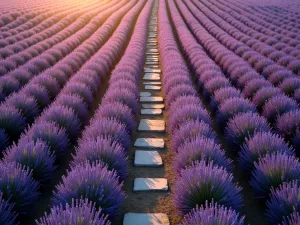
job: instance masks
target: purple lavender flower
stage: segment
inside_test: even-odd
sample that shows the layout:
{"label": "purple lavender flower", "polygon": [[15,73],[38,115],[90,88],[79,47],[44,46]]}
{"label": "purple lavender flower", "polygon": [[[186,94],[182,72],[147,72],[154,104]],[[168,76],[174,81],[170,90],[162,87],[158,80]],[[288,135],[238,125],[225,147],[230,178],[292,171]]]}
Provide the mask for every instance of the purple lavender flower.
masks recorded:
{"label": "purple lavender flower", "polygon": [[80,131],[80,127],[81,125],[79,120],[73,110],[64,106],[60,106],[56,105],[51,107],[41,115],[38,122],[45,121],[51,122],[55,122],[60,128],[64,128],[70,139],[72,139],[76,138]]}
{"label": "purple lavender flower", "polygon": [[240,193],[241,189],[237,184],[233,183],[233,178],[232,174],[228,173],[225,168],[216,166],[215,167],[211,161],[208,165],[205,161],[201,161],[190,167],[186,169],[181,171],[181,175],[178,179],[175,185],[174,196],[175,205],[182,215],[183,215],[189,212],[198,205],[202,205],[207,201],[211,202],[212,200],[227,207],[231,207],[237,209],[241,206],[242,198]]}
{"label": "purple lavender flower", "polygon": [[13,210],[14,205],[9,203],[8,201],[2,198],[2,192],[0,192],[0,224],[7,225],[15,225],[19,224],[15,221],[17,216],[17,215]]}
{"label": "purple lavender flower", "polygon": [[110,84],[110,88],[121,90],[119,89],[127,89],[132,92],[135,93],[136,98],[137,97],[139,96],[137,83],[136,82],[128,81],[130,80],[121,79],[115,82]]}
{"label": "purple lavender flower", "polygon": [[69,108],[73,109],[76,114],[80,120],[80,121],[84,122],[87,119],[88,115],[87,105],[79,95],[75,94],[62,94],[56,99],[55,104],[56,105],[62,105]]}
{"label": "purple lavender flower", "polygon": [[248,98],[252,98],[260,88],[272,86],[271,85],[269,82],[262,78],[257,78],[247,82],[247,83],[243,89],[243,94]]}
{"label": "purple lavender flower", "polygon": [[293,72],[294,73],[298,75],[299,77],[300,73],[300,64],[299,60],[294,60],[289,63],[287,68]]}
{"label": "purple lavender flower", "polygon": [[265,118],[260,116],[259,114],[251,112],[247,112],[245,113],[241,113],[236,115],[231,119],[228,121],[226,129],[226,138],[227,142],[237,150],[239,150],[242,144],[245,142],[246,138],[252,137],[256,132],[264,131],[266,132],[270,130],[270,128]]}
{"label": "purple lavender flower", "polygon": [[9,138],[8,136],[3,129],[0,129],[0,152],[7,147]]}
{"label": "purple lavender flower", "polygon": [[83,133],[82,137],[83,137],[79,142],[84,144],[86,140],[91,139],[95,139],[98,137],[110,138],[114,141],[120,143],[125,150],[127,151],[131,143],[129,134],[128,133],[125,124],[121,123],[118,121],[114,119],[106,118],[101,118],[99,119],[94,119],[90,125]]}
{"label": "purple lavender flower", "polygon": [[268,100],[273,97],[277,95],[281,95],[282,93],[280,89],[279,88],[271,87],[262,87],[262,88],[258,90],[254,96],[253,95],[252,101],[257,107],[260,110],[262,110],[263,107]]}
{"label": "purple lavender flower", "polygon": [[50,104],[51,101],[50,98],[49,94],[47,90],[44,86],[37,84],[30,84],[26,86],[22,89],[22,93],[24,93],[24,95],[34,97],[39,107],[40,108],[42,109]]}
{"label": "purple lavender flower", "polygon": [[99,118],[109,118],[114,119],[120,122],[120,123],[124,123],[126,125],[128,132],[130,132],[131,133],[134,129],[136,124],[135,121],[134,117],[132,114],[132,110],[126,105],[119,102],[114,102],[116,103],[109,103],[101,105],[97,111],[95,116],[94,117],[98,119]]}
{"label": "purple lavender flower", "polygon": [[198,224],[213,225],[219,224],[226,225],[243,225],[244,223],[244,217],[239,218],[239,214],[230,208],[227,208],[221,205],[216,204],[212,203],[208,203],[208,201],[207,200],[204,207],[204,205],[198,206],[185,216],[183,222],[179,224],[182,225],[200,225]]}
{"label": "purple lavender flower", "polygon": [[14,163],[15,162],[32,170],[32,177],[36,180],[42,183],[46,183],[50,179],[53,177],[53,173],[56,168],[55,163],[55,156],[50,151],[48,146],[42,141],[38,140],[37,142],[31,141],[27,143],[22,143],[18,145],[14,145],[9,148],[4,152],[4,156],[3,161],[10,163]]}
{"label": "purple lavender flower", "polygon": [[258,160],[260,161],[254,163],[255,167],[254,171],[252,172],[252,176],[250,184],[253,188],[256,195],[260,198],[264,198],[268,197],[272,187],[277,189],[282,183],[287,182],[294,180],[300,180],[300,163],[298,159],[294,156],[289,155],[285,153],[277,152],[279,153],[275,153],[267,154],[263,157]]}
{"label": "purple lavender flower", "polygon": [[212,122],[210,116],[207,110],[206,110],[201,106],[193,104],[188,104],[190,105],[185,105],[184,107],[179,109],[173,113],[169,115],[169,119],[168,128],[169,132],[173,133],[175,129],[187,121],[192,120],[197,121],[203,121],[211,126]]}
{"label": "purple lavender flower", "polygon": [[232,97],[234,98],[230,98],[224,101],[219,107],[218,113],[216,117],[217,122],[220,126],[224,126],[230,118],[239,113],[248,112],[255,112],[256,110],[255,106],[248,100],[240,97]]}
{"label": "purple lavender flower", "polygon": [[178,85],[184,84],[192,86],[193,84],[190,78],[185,76],[179,75],[170,77],[166,80],[164,80],[164,86],[163,84],[164,91],[166,95],[175,87]]}
{"label": "purple lavender flower", "polygon": [[95,225],[110,225],[111,223],[107,220],[107,216],[104,216],[101,209],[97,210],[94,203],[90,202],[86,199],[85,200],[81,199],[80,200],[76,199],[72,199],[72,203],[70,205],[66,203],[66,205],[54,206],[51,210],[50,215],[45,214],[39,221],[36,221],[37,225],[49,225],[66,224]]}
{"label": "purple lavender flower", "polygon": [[9,137],[9,138],[13,140],[17,138],[24,129],[26,125],[25,119],[22,115],[19,110],[14,107],[1,105],[0,110],[0,128],[4,130],[5,132]]}
{"label": "purple lavender flower", "polygon": [[283,219],[292,214],[295,209],[298,213],[300,209],[300,201],[299,197],[300,195],[300,191],[299,182],[297,181],[292,181],[288,183],[284,183],[277,189],[272,189],[271,192],[270,198],[267,203],[268,210],[267,211],[267,216],[271,224],[278,224],[283,221]]}
{"label": "purple lavender flower", "polygon": [[215,91],[213,96],[211,96],[210,105],[211,109],[215,111],[217,110],[218,105],[222,103],[226,100],[233,97],[241,97],[241,93],[238,89],[231,87],[224,87]]}
{"label": "purple lavender flower", "polygon": [[284,225],[299,225],[300,223],[300,216],[299,212],[293,212],[289,217],[285,218],[283,223],[281,224]]}
{"label": "purple lavender flower", "polygon": [[67,175],[62,177],[62,183],[56,186],[56,191],[53,193],[54,195],[53,201],[54,205],[67,204],[65,203],[71,204],[73,199],[85,198],[95,203],[96,208],[102,208],[104,214],[113,217],[117,214],[124,200],[125,195],[121,189],[122,184],[119,184],[118,179],[116,172],[108,170],[106,166],[102,163],[96,163],[92,164],[86,163],[88,164],[81,164],[69,171]]}
{"label": "purple lavender flower", "polygon": [[300,103],[300,88],[296,90],[295,91],[293,97],[299,105]]}
{"label": "purple lavender flower", "polygon": [[282,138],[277,135],[270,132],[259,132],[255,134],[254,133],[253,137],[247,139],[241,150],[239,154],[239,162],[243,169],[247,171],[251,171],[254,167],[254,162],[257,162],[259,158],[263,157],[268,153],[284,153],[288,155],[294,155],[294,153],[293,149],[288,146],[285,142],[283,138]]}
{"label": "purple lavender flower", "polygon": [[167,95],[166,98],[167,107],[168,106],[170,106],[174,100],[181,96],[186,96],[190,95],[193,96],[197,96],[197,92],[196,91],[192,85],[183,84],[179,84],[171,89],[170,90]]}
{"label": "purple lavender flower", "polygon": [[0,172],[1,176],[0,183],[0,191],[3,193],[2,198],[9,201],[9,203],[14,203],[14,210],[19,213],[26,213],[30,208],[30,207],[36,200],[39,196],[38,189],[38,184],[31,176],[30,170],[18,164],[14,163],[8,163],[0,162]]}
{"label": "purple lavender flower", "polygon": [[215,165],[225,168],[230,171],[232,169],[231,160],[227,159],[224,152],[219,144],[217,144],[214,140],[203,137],[196,137],[184,142],[178,149],[178,152],[175,157],[174,166],[175,169],[179,174],[182,169],[187,168],[194,164],[195,162],[200,161],[204,161],[207,163],[211,162]]}
{"label": "purple lavender flower", "polygon": [[38,84],[44,86],[47,90],[49,94],[52,98],[56,97],[56,95],[60,92],[60,88],[58,83],[55,78],[52,78],[51,76],[44,74],[46,75],[35,77],[34,80],[31,82],[34,84]]}
{"label": "purple lavender flower", "polygon": [[289,77],[293,77],[293,75],[287,71],[283,70],[280,70],[276,71],[270,74],[269,78],[268,76],[268,81],[270,81],[274,86],[278,86],[283,80],[289,78]]}
{"label": "purple lavender flower", "polygon": [[209,125],[202,121],[195,121],[191,120],[193,121],[188,121],[184,123],[173,133],[170,144],[172,149],[175,151],[184,143],[188,141],[193,138],[204,137],[212,139],[216,142],[217,136],[216,134]]}
{"label": "purple lavender flower", "polygon": [[229,81],[229,80],[224,77],[216,77],[209,80],[209,81],[205,83],[204,88],[204,92],[203,90],[204,97],[209,98],[209,96],[213,94],[213,93],[221,88],[230,87],[231,85]]}
{"label": "purple lavender flower", "polygon": [[270,122],[275,122],[278,116],[280,116],[294,109],[297,109],[298,107],[296,101],[284,95],[277,95],[268,100],[264,106],[263,109],[262,115],[267,118]]}
{"label": "purple lavender flower", "polygon": [[116,90],[118,89],[113,90],[111,88],[109,92],[108,90],[103,98],[102,103],[103,104],[119,102],[126,105],[131,109],[133,114],[135,114],[137,110],[137,106],[138,102],[136,95],[132,92],[126,89]]}
{"label": "purple lavender flower", "polygon": [[14,71],[13,70],[10,74],[10,76],[11,76],[17,79],[21,86],[25,85],[33,76],[28,70],[24,69],[19,69]]}
{"label": "purple lavender flower", "polygon": [[297,77],[290,77],[292,78],[287,78],[283,80],[279,87],[286,95],[291,96],[293,95],[296,89],[300,88],[300,79]]}
{"label": "purple lavender flower", "polygon": [[72,167],[76,166],[87,161],[92,164],[98,161],[103,162],[107,166],[109,170],[115,170],[120,178],[120,180],[124,180],[126,176],[127,172],[127,167],[128,161],[124,150],[120,144],[114,141],[111,138],[99,137],[94,140],[87,140],[76,149],[76,153],[73,156]]}
{"label": "purple lavender flower", "polygon": [[20,85],[19,81],[15,78],[10,76],[5,76],[1,78],[1,82],[0,87],[5,95],[6,96],[10,95],[10,94],[19,90],[20,89]]}
{"label": "purple lavender flower", "polygon": [[172,114],[178,110],[178,109],[183,108],[187,105],[193,104],[196,105],[203,106],[203,104],[198,96],[189,95],[187,96],[182,96],[175,98],[177,99],[173,101],[169,108],[169,113]]}
{"label": "purple lavender flower", "polygon": [[57,68],[51,67],[53,68],[49,68],[46,72],[46,74],[47,74],[55,79],[58,83],[60,87],[64,87],[63,86],[68,80],[68,76],[61,70]]}

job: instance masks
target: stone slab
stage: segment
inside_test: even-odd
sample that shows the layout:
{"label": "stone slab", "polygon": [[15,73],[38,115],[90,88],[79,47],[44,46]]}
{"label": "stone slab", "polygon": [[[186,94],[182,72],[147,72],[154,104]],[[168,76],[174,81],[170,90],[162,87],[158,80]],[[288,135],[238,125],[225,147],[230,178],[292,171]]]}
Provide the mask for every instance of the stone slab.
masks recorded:
{"label": "stone slab", "polygon": [[162,114],[162,109],[141,109],[141,114],[144,115],[158,115]]}
{"label": "stone slab", "polygon": [[158,73],[145,73],[145,76],[144,74],[143,80],[145,80],[158,81],[162,78],[160,78],[160,74]]}
{"label": "stone slab", "polygon": [[154,48],[150,48],[152,49],[148,49],[147,52],[159,53],[157,52],[159,52],[158,49]]}
{"label": "stone slab", "polygon": [[148,58],[147,56],[146,61],[147,62],[159,62],[159,58],[157,57],[152,57]]}
{"label": "stone slab", "polygon": [[149,85],[145,85],[145,89],[148,90],[161,90],[161,86]]}
{"label": "stone slab", "polygon": [[141,119],[138,127],[138,131],[155,132],[164,132],[165,130],[165,121],[163,120],[157,120],[145,119]]}
{"label": "stone slab", "polygon": [[140,92],[140,97],[150,97],[152,94],[149,92]]}
{"label": "stone slab", "polygon": [[146,72],[157,73],[161,73],[161,69],[157,69],[146,67],[144,67],[144,71]]}
{"label": "stone slab", "polygon": [[146,61],[145,64],[148,65],[154,65],[158,66],[159,65],[158,61]]}
{"label": "stone slab", "polygon": [[165,105],[164,107],[164,104],[142,104],[142,107],[145,109],[164,109]]}
{"label": "stone slab", "polygon": [[124,225],[170,225],[170,223],[167,215],[162,213],[126,213],[124,217],[123,224]]}
{"label": "stone slab", "polygon": [[163,98],[159,96],[152,96],[148,97],[140,97],[140,102],[150,102],[161,103],[163,102]]}
{"label": "stone slab", "polygon": [[153,149],[157,148],[160,149],[164,148],[164,140],[161,138],[137,138],[134,144],[135,147],[145,148],[149,149]]}
{"label": "stone slab", "polygon": [[133,191],[136,192],[155,191],[168,191],[168,183],[166,178],[135,178],[134,183]]}
{"label": "stone slab", "polygon": [[162,159],[158,152],[156,151],[152,151],[136,150],[135,154],[134,165],[134,166],[145,167],[158,167],[163,165]]}
{"label": "stone slab", "polygon": [[161,82],[159,81],[146,81],[148,82],[143,82],[144,85],[161,85]]}

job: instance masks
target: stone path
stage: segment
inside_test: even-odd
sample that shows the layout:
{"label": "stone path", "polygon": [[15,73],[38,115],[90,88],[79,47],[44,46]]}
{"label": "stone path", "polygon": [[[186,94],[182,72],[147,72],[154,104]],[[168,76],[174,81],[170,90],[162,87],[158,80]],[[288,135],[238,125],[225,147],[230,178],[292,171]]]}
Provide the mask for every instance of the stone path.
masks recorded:
{"label": "stone path", "polygon": [[[129,195],[138,199],[143,211],[138,211],[139,207],[132,207],[135,212],[127,212],[124,217],[123,225],[170,225],[168,215],[155,211],[155,204],[151,203],[157,196],[157,191],[163,195],[169,194],[168,181],[165,177],[161,176],[164,172],[164,166],[161,154],[166,154],[165,140],[166,136],[165,129],[165,119],[163,113],[164,107],[164,100],[161,94],[161,73],[159,61],[159,52],[157,42],[157,15],[158,1],[156,0],[153,9],[149,25],[147,47],[145,57],[144,73],[142,77],[140,95],[140,120],[138,123],[136,139],[133,144],[134,150],[134,170],[138,170],[145,171],[143,177],[134,177],[131,191],[137,195]],[[148,175],[144,168],[148,168]],[[161,175],[156,177],[152,174]],[[157,173],[153,172],[153,170],[157,170]]]}

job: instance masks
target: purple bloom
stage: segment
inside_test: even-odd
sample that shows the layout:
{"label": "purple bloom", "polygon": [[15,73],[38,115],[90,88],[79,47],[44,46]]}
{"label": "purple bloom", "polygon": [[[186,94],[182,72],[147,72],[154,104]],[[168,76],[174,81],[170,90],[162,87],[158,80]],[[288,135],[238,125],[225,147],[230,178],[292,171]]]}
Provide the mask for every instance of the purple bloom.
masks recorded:
{"label": "purple bloom", "polygon": [[239,154],[239,162],[243,169],[249,171],[251,171],[254,167],[254,162],[257,162],[259,158],[263,157],[268,153],[284,153],[288,155],[294,155],[294,153],[293,149],[288,146],[284,141],[284,139],[275,134],[274,134],[270,132],[259,132],[255,134],[251,138],[247,139],[241,150]]}
{"label": "purple bloom", "polygon": [[137,83],[136,82],[128,81],[130,80],[121,79],[117,81],[114,81],[116,82],[110,84],[109,88],[112,89],[120,90],[121,89],[126,89],[134,93],[135,93],[136,97],[138,97],[139,96]]}
{"label": "purple bloom", "polygon": [[56,168],[55,163],[55,158],[54,154],[50,152],[49,148],[44,142],[40,141],[35,142],[31,140],[30,142],[12,146],[4,152],[4,157],[3,161],[12,163],[15,162],[32,170],[32,177],[36,180],[40,182],[45,183],[53,177],[53,173]]}
{"label": "purple bloom", "polygon": [[278,116],[280,116],[294,109],[297,109],[298,107],[296,101],[284,95],[277,95],[279,96],[275,96],[268,100],[269,101],[264,105],[262,115],[267,118],[270,122],[275,122]]}
{"label": "purple bloom", "polygon": [[8,136],[3,129],[0,129],[0,152],[7,147],[9,138]]}
{"label": "purple bloom", "polygon": [[219,106],[218,115],[217,113],[216,119],[219,125],[224,126],[230,118],[239,113],[248,112],[255,112],[256,110],[255,106],[248,100],[240,97],[234,97],[226,100]]}
{"label": "purple bloom", "polygon": [[2,198],[2,194],[3,195],[0,191],[0,224],[7,225],[14,225],[19,224],[15,221],[17,216],[17,215],[13,210],[14,205],[9,203],[8,201]]}
{"label": "purple bloom", "polygon": [[274,86],[278,86],[283,80],[289,78],[289,77],[293,77],[293,75],[287,71],[283,70],[279,70],[274,72],[268,77],[268,81],[270,81]]}
{"label": "purple bloom", "polygon": [[293,212],[289,217],[285,218],[283,223],[281,224],[284,225],[299,225],[300,223],[300,216],[299,212]]}
{"label": "purple bloom", "polygon": [[297,181],[293,181],[288,183],[284,183],[277,189],[272,189],[271,192],[270,200],[268,200],[267,205],[268,209],[267,211],[267,215],[270,222],[270,223],[274,224],[278,224],[283,221],[283,219],[290,215],[295,209],[298,213],[300,209],[300,201],[299,197],[300,195],[300,191],[299,182]]}
{"label": "purple bloom", "polygon": [[68,80],[68,76],[61,70],[53,67],[49,69],[46,71],[46,75],[47,73],[49,77],[50,76],[56,80],[60,86],[61,87],[63,87],[64,83],[65,85]]}
{"label": "purple bloom", "polygon": [[83,122],[87,119],[88,115],[87,105],[79,95],[75,94],[62,94],[56,99],[55,104],[56,105],[62,105],[69,108],[73,109],[76,114],[81,121]]}
{"label": "purple bloom", "polygon": [[164,83],[163,88],[166,95],[168,94],[170,90],[171,90],[178,85],[180,85],[184,84],[192,86],[193,84],[190,78],[182,75],[176,75],[178,76],[173,76],[169,78],[162,83]]}
{"label": "purple bloom", "polygon": [[226,100],[233,97],[241,97],[241,93],[238,89],[231,87],[224,87],[215,91],[213,96],[211,96],[210,105],[213,111],[217,110],[218,105],[223,103]]}
{"label": "purple bloom", "polygon": [[190,95],[186,96],[183,96],[177,97],[175,101],[173,101],[169,108],[169,114],[172,114],[178,110],[178,109],[183,108],[187,105],[193,104],[196,105],[203,106],[203,105],[199,97],[197,96]]}
{"label": "purple bloom", "polygon": [[300,79],[297,77],[290,77],[292,78],[287,78],[284,80],[282,82],[279,87],[286,95],[291,96],[293,95],[296,89],[300,88]]}
{"label": "purple bloom", "polygon": [[239,87],[244,88],[246,84],[255,79],[258,79],[262,77],[255,72],[248,72],[238,78],[237,83]]}
{"label": "purple bloom", "polygon": [[300,88],[296,90],[295,91],[293,97],[299,105],[300,103]]}
{"label": "purple bloom", "polygon": [[262,88],[258,90],[254,96],[253,95],[252,101],[257,107],[260,111],[261,110],[267,101],[271,98],[277,95],[281,95],[282,93],[280,89],[279,88],[271,87],[262,87]]}
{"label": "purple bloom", "polygon": [[127,167],[128,161],[124,150],[120,144],[114,141],[110,138],[105,138],[99,137],[93,140],[87,140],[77,148],[74,157],[73,155],[72,168],[82,163],[88,162],[92,164],[98,161],[100,161],[107,166],[109,170],[115,170],[121,180],[125,179],[127,172]]}
{"label": "purple bloom", "polygon": [[189,167],[198,161],[204,161],[207,163],[211,162],[215,165],[226,168],[228,170],[232,169],[231,161],[226,158],[225,153],[221,148],[222,147],[213,140],[203,137],[196,137],[184,142],[178,149],[178,152],[175,157],[174,166],[175,169],[179,174],[181,170]]}
{"label": "purple bloom", "polygon": [[118,121],[114,119],[106,118],[102,118],[98,119],[94,119],[88,128],[84,131],[82,137],[83,137],[79,142],[83,144],[84,144],[86,140],[91,139],[96,139],[99,137],[110,138],[114,141],[120,143],[125,150],[127,151],[131,143],[130,137],[126,128],[125,124],[121,123]]}
{"label": "purple bloom", "polygon": [[184,123],[175,131],[173,133],[170,144],[172,149],[175,151],[183,144],[188,141],[194,138],[200,137],[204,137],[212,139],[216,141],[217,136],[216,134],[209,125],[202,121],[195,121],[191,120],[193,121],[188,121]]}
{"label": "purple bloom", "polygon": [[86,164],[81,164],[69,171],[67,175],[62,177],[62,183],[57,185],[53,200],[54,205],[67,204],[65,203],[71,204],[73,199],[85,198],[95,203],[96,208],[101,208],[104,214],[113,217],[117,214],[124,200],[125,195],[121,189],[122,184],[119,184],[118,179],[116,172],[107,170],[109,169],[101,163],[95,163],[92,165],[88,163]]}
{"label": "purple bloom", "polygon": [[44,86],[47,90],[49,94],[52,98],[57,97],[55,96],[59,93],[60,89],[59,85],[55,78],[53,78],[50,76],[46,74],[45,75],[36,77],[34,79],[32,82],[34,84],[38,84]]}
{"label": "purple bloom", "polygon": [[167,95],[166,98],[166,102],[168,107],[169,106],[179,97],[182,96],[186,96],[190,95],[193,96],[197,96],[197,92],[196,91],[192,85],[183,84],[179,84],[171,89],[170,90]]}
{"label": "purple bloom", "polygon": [[114,119],[120,122],[120,123],[124,123],[126,125],[127,129],[130,133],[134,130],[136,123],[135,125],[135,120],[133,115],[132,114],[132,110],[126,105],[119,102],[114,102],[116,103],[109,103],[101,105],[97,111],[95,116],[93,117],[96,118],[109,118]]}
{"label": "purple bloom", "polygon": [[221,88],[230,87],[231,85],[229,81],[229,80],[224,77],[216,77],[209,80],[209,81],[205,83],[204,88],[203,95],[207,98],[211,95],[216,91],[220,89]]}
{"label": "purple bloom", "polygon": [[16,78],[9,76],[5,76],[1,78],[1,80],[0,87],[5,95],[6,96],[10,95],[10,94],[19,90],[20,88],[20,84]]}
{"label": "purple bloom", "polygon": [[33,76],[28,70],[24,69],[20,69],[13,71],[10,73],[10,77],[11,76],[17,79],[18,81],[22,86],[26,84]]}
{"label": "purple bloom", "polygon": [[72,139],[76,138],[80,131],[80,127],[81,125],[79,120],[73,110],[64,106],[60,106],[56,105],[56,106],[51,107],[41,115],[38,122],[45,121],[51,122],[55,122],[60,128],[64,128],[70,139]]}
{"label": "purple bloom", "polygon": [[181,175],[178,179],[175,185],[174,196],[175,205],[177,208],[183,215],[189,212],[198,205],[205,204],[206,201],[214,201],[227,207],[231,207],[237,209],[241,206],[242,198],[240,193],[241,189],[237,184],[233,183],[233,178],[232,174],[228,173],[225,168],[216,166],[215,167],[211,161],[209,164],[203,161],[197,163],[193,166],[181,171]]}
{"label": "purple bloom", "polygon": [[14,163],[5,163],[1,162],[0,165],[0,172],[1,176],[0,183],[0,191],[3,193],[2,198],[9,201],[9,203],[14,203],[14,210],[19,213],[25,213],[29,210],[31,205],[36,201],[39,196],[38,189],[38,183],[31,178],[31,173],[29,169],[26,169],[22,166],[18,164]]}
{"label": "purple bloom", "polygon": [[71,82],[66,85],[67,86],[63,89],[62,93],[67,94],[76,94],[80,96],[88,106],[90,106],[94,100],[93,94],[91,90],[88,86],[83,83],[77,82]]}
{"label": "purple bloom", "polygon": [[294,180],[300,180],[300,164],[299,160],[295,156],[289,155],[285,153],[277,152],[279,153],[275,153],[267,154],[263,157],[258,160],[260,161],[254,163],[255,167],[254,171],[252,172],[252,176],[250,184],[253,188],[256,195],[260,198],[264,198],[268,197],[272,187],[277,189],[282,183],[287,182]]}
{"label": "purple bloom", "polygon": [[185,105],[184,107],[180,108],[173,113],[169,115],[168,129],[170,133],[173,133],[175,129],[187,121],[192,120],[197,121],[203,121],[211,126],[212,122],[210,116],[207,110],[206,110],[200,105],[192,104],[188,104],[190,105]]}
{"label": "purple bloom", "polygon": [[271,84],[269,82],[262,78],[257,78],[248,82],[243,89],[243,94],[248,98],[252,98],[260,88],[271,86]]}
{"label": "purple bloom", "polygon": [[102,214],[102,210],[100,209],[97,210],[94,203],[90,201],[81,199],[80,200],[76,199],[72,199],[72,203],[69,205],[67,202],[66,205],[54,206],[51,210],[50,215],[45,214],[39,221],[36,221],[37,225],[50,225],[67,224],[71,224],[76,225],[74,224],[87,225],[108,225],[112,224],[107,220],[107,217]]}
{"label": "purple bloom", "polygon": [[246,138],[248,138],[252,136],[257,132],[264,131],[266,132],[270,130],[270,128],[265,118],[260,116],[259,114],[251,112],[248,112],[244,113],[238,114],[228,121],[226,129],[226,139],[230,145],[231,145],[238,150],[240,149],[241,145],[245,142]]}
{"label": "purple bloom", "polygon": [[239,218],[239,214],[230,208],[227,208],[221,205],[206,202],[205,205],[198,206],[185,216],[183,222],[179,224],[182,225],[201,225],[199,224],[208,225],[214,225],[218,224],[227,225],[243,225],[244,223],[244,217]]}
{"label": "purple bloom", "polygon": [[41,109],[49,105],[51,101],[50,98],[49,94],[47,90],[44,86],[37,84],[30,84],[26,86],[25,86],[21,93],[27,96],[31,96],[31,97],[35,98],[36,101],[38,105]]}

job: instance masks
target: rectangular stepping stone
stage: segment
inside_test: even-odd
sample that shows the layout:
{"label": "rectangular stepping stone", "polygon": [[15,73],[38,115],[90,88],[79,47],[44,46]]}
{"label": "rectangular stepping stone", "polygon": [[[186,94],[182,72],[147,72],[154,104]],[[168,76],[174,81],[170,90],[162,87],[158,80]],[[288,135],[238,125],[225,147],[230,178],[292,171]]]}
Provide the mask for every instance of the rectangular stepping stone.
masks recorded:
{"label": "rectangular stepping stone", "polygon": [[157,96],[152,96],[148,97],[140,97],[140,102],[154,102],[159,103],[163,102],[163,98],[159,96],[155,97]]}
{"label": "rectangular stepping stone", "polygon": [[140,92],[140,97],[150,97],[151,95],[151,93],[149,92]]}
{"label": "rectangular stepping stone", "polygon": [[126,213],[124,217],[123,224],[124,225],[170,225],[170,223],[167,215],[162,213]]}
{"label": "rectangular stepping stone", "polygon": [[163,165],[162,159],[158,152],[156,151],[150,151],[136,150],[135,154],[134,165],[135,166],[155,167],[158,167]]}
{"label": "rectangular stepping stone", "polygon": [[164,104],[142,104],[142,107],[146,109],[163,109],[165,107]]}
{"label": "rectangular stepping stone", "polygon": [[161,86],[147,85],[145,85],[145,89],[148,90],[161,90]]}
{"label": "rectangular stepping stone", "polygon": [[156,132],[164,132],[165,130],[165,121],[163,120],[155,120],[145,119],[141,119],[138,127],[138,131]]}
{"label": "rectangular stepping stone", "polygon": [[161,73],[161,70],[160,69],[156,69],[147,67],[144,67],[144,71],[146,72],[157,73]]}
{"label": "rectangular stepping stone", "polygon": [[148,34],[148,37],[152,38],[156,38],[158,36],[155,34]]}
{"label": "rectangular stepping stone", "polygon": [[145,73],[144,78],[143,76],[143,80],[153,80],[151,81],[155,80],[154,81],[160,80],[160,74],[158,73]]}
{"label": "rectangular stepping stone", "polygon": [[162,109],[141,109],[141,114],[144,115],[158,115],[162,114]]}
{"label": "rectangular stepping stone", "polygon": [[155,38],[148,38],[147,41],[149,42],[153,42],[157,43],[157,39]]}
{"label": "rectangular stepping stone", "polygon": [[152,61],[146,61],[145,64],[148,65],[157,65],[158,67],[159,63],[158,62]]}
{"label": "rectangular stepping stone", "polygon": [[148,58],[147,56],[146,61],[147,62],[159,62],[159,58],[158,57],[154,58],[155,57]]}
{"label": "rectangular stepping stone", "polygon": [[134,183],[133,191],[135,192],[152,191],[168,191],[168,186],[167,179],[165,178],[135,178]]}
{"label": "rectangular stepping stone", "polygon": [[161,82],[159,81],[146,81],[148,82],[143,82],[144,85],[161,85]]}
{"label": "rectangular stepping stone", "polygon": [[147,52],[151,52],[158,53],[158,49],[154,48],[150,49],[148,49]]}
{"label": "rectangular stepping stone", "polygon": [[156,46],[158,45],[155,43],[147,43],[147,47],[151,47]]}
{"label": "rectangular stepping stone", "polygon": [[164,140],[161,138],[137,138],[134,144],[135,147],[145,148],[152,149],[158,148],[160,149],[164,148]]}

